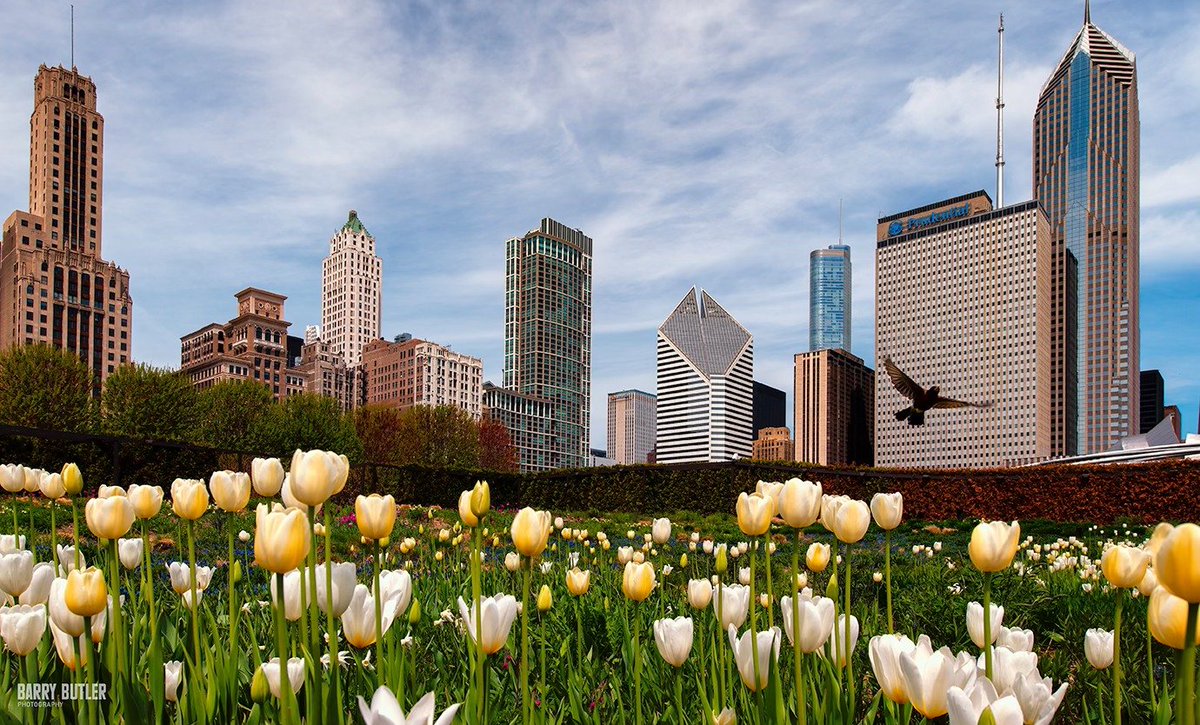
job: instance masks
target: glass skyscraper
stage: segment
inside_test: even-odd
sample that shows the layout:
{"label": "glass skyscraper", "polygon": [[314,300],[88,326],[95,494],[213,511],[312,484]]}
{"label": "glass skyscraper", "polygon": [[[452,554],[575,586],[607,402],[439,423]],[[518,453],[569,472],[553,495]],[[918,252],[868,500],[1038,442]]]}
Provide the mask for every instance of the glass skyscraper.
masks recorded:
{"label": "glass skyscraper", "polygon": [[1053,447],[1055,455],[1085,454],[1118,448],[1123,437],[1139,433],[1139,117],[1135,54],[1093,24],[1086,8],[1083,26],[1041,91],[1034,118],[1033,183],[1036,197],[1049,219],[1053,249],[1052,325],[1055,362],[1052,369]]}
{"label": "glass skyscraper", "polygon": [[810,308],[809,343],[810,351],[825,349],[851,350],[851,289],[852,283],[850,253],[850,246],[837,244],[825,249],[814,250],[810,256]]}

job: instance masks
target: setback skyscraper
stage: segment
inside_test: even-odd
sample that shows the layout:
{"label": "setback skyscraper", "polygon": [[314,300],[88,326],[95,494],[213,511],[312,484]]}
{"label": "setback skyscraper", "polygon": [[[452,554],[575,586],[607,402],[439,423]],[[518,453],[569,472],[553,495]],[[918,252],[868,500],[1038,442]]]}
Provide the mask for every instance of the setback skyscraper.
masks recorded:
{"label": "setback skyscraper", "polygon": [[850,254],[850,246],[842,244],[835,244],[826,249],[813,250],[810,255],[810,309],[809,346],[811,351],[826,349],[840,349],[849,351],[851,347],[851,296],[852,280]]}
{"label": "setback skyscraper", "polygon": [[1040,93],[1033,124],[1033,185],[1035,197],[1047,215],[1053,247],[1053,395],[1055,451],[1084,454],[1118,448],[1122,438],[1139,432],[1139,161],[1140,129],[1135,55],[1091,22],[1090,11],[1085,9],[1084,24]]}
{"label": "setback skyscraper", "polygon": [[15,211],[4,222],[0,259],[0,348],[25,344],[47,344],[77,354],[93,373],[96,393],[109,374],[132,360],[132,307],[128,272],[102,259],[103,159],[104,119],[98,112],[95,82],[73,69],[41,67],[34,80],[35,102],[31,119],[29,212]]}
{"label": "setback skyscraper", "polygon": [[329,255],[323,260],[322,279],[322,305],[321,338],[330,344],[335,355],[340,355],[348,367],[356,368],[361,364],[363,347],[381,336],[381,298],[382,262],[375,249],[375,240],[362,223],[355,210],[350,210],[348,220],[331,239]]}
{"label": "setback skyscraper", "polygon": [[751,456],[753,437],[753,337],[707,293],[692,288],[657,331],[657,426],[656,463],[725,461]]}

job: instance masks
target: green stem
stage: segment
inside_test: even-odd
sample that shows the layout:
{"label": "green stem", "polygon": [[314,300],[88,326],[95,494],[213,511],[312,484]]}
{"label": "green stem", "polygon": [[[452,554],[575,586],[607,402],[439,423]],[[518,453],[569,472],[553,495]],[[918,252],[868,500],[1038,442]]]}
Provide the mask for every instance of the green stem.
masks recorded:
{"label": "green stem", "polygon": [[1121,618],[1123,599],[1123,590],[1117,587],[1115,595],[1116,599],[1115,606],[1113,649],[1114,647],[1113,672],[1113,725],[1121,725],[1121,658]]}
{"label": "green stem", "polygon": [[[84,631],[82,637],[84,644],[84,655],[86,658],[86,683],[91,684],[96,682],[95,672],[94,651],[91,634],[92,620],[91,616],[84,616]],[[99,706],[94,706],[89,702],[83,706],[88,710],[88,722],[94,721]]]}
{"label": "green stem", "polygon": [[541,700],[545,703],[547,699],[546,676],[546,622],[549,612],[541,612],[539,615],[540,658],[540,668],[539,693]]}
{"label": "green stem", "polygon": [[891,550],[891,539],[892,531],[888,529],[885,533],[885,569],[886,591],[886,603],[888,626],[888,631],[890,635],[895,632],[892,603],[892,584],[890,558]]}
{"label": "green stem", "polygon": [[581,611],[582,611],[582,604],[581,597],[576,597],[575,608],[576,630],[577,670],[582,674],[583,660],[583,635]]}
{"label": "green stem", "polygon": [[[309,602],[308,612],[310,622],[306,676],[311,674],[314,685],[318,680],[317,674],[319,644],[320,620],[317,587],[317,578],[316,567],[319,544],[315,530],[316,520],[316,508],[311,506],[307,509],[311,542],[308,555]],[[321,704],[321,688],[311,687],[305,698],[310,718],[323,712]],[[300,588],[304,589],[303,575]]]}
{"label": "green stem", "polygon": [[855,699],[851,644],[851,584],[852,580],[851,573],[851,543],[846,543],[844,556],[846,576],[842,584],[844,588],[845,611],[844,615],[845,619],[843,649],[843,653],[845,658],[847,707],[847,713],[852,718],[855,711]]}
{"label": "green stem", "polygon": [[186,527],[187,533],[190,571],[189,572],[189,581],[192,605],[191,610],[193,649],[193,665],[195,669],[192,674],[195,678],[192,682],[204,682],[204,677],[201,662],[200,636],[199,632],[200,622],[200,609],[196,587],[196,564],[194,540],[194,521],[188,518]]}
{"label": "green stem", "polygon": [[718,673],[718,701],[717,706],[718,710],[723,709],[726,695],[726,650],[721,644],[726,633],[721,631],[723,618],[723,583],[718,574],[717,587],[717,611],[716,624],[718,635],[715,645],[719,660]]}
{"label": "green stem", "polygon": [[757,557],[752,549],[750,555],[750,583],[749,606],[752,659],[754,679],[754,696],[757,703],[758,699],[757,692],[760,679],[760,664],[758,655],[757,636],[757,612],[758,606],[756,588],[756,563]]}
{"label": "green stem", "polygon": [[71,499],[72,509],[73,525],[72,529],[75,564],[75,569],[81,569],[81,555],[78,531],[79,527],[78,516],[78,505],[76,497]]}
{"label": "green stem", "polygon": [[1151,707],[1151,711],[1157,711],[1156,685],[1154,673],[1153,661],[1153,639],[1147,622],[1146,631],[1146,656],[1147,672]]}
{"label": "green stem", "polygon": [[682,667],[674,668],[674,692],[677,717],[679,718],[678,722],[686,722],[684,714],[682,692]]}
{"label": "green stem", "polygon": [[125,660],[125,650],[126,644],[123,634],[123,620],[120,599],[120,569],[118,547],[118,540],[110,540],[110,549],[109,572],[112,601],[111,614],[112,620],[110,624],[112,645],[114,651],[113,660],[116,666],[116,671],[112,673],[114,681],[123,679],[128,670]]}
{"label": "green stem", "polygon": [[51,535],[51,562],[57,572],[58,561],[57,560],[57,537],[56,514],[56,503],[52,498],[50,501]]}
{"label": "green stem", "polygon": [[323,510],[325,534],[324,538],[325,546],[326,604],[326,620],[330,661],[330,677],[333,681],[334,695],[334,700],[338,713],[342,712],[342,697],[340,685],[340,666],[338,660],[339,637],[337,620],[333,611],[332,567],[331,544],[331,531],[330,506],[325,506]]}
{"label": "green stem", "polygon": [[293,695],[287,670],[289,653],[287,649],[284,591],[284,574],[276,573],[275,578],[277,597],[277,604],[275,611],[276,644],[280,667],[280,696],[281,722],[287,723],[293,719],[291,711]]}
{"label": "green stem", "polygon": [[[831,598],[833,602],[833,617],[834,625],[831,636],[833,641],[833,657],[830,659],[836,663],[837,655],[840,639],[840,634],[836,625],[838,616],[839,606],[839,598],[836,589]],[[835,536],[831,543],[831,548],[830,563],[833,568],[833,572],[831,576],[834,580],[838,578],[838,558],[839,542]],[[834,666],[839,686],[843,683],[844,670],[839,666]]]}
{"label": "green stem", "polygon": [[775,626],[773,614],[774,608],[773,603],[774,599],[773,594],[772,569],[770,548],[771,544],[770,533],[768,527],[768,531],[764,536],[764,548],[763,555],[766,572],[768,599],[768,628]]}
{"label": "green stem", "polygon": [[1184,648],[1180,656],[1180,667],[1181,675],[1179,701],[1177,705],[1178,721],[1187,725],[1195,725],[1195,696],[1196,650],[1195,643],[1197,627],[1198,610],[1200,610],[1200,604],[1189,602],[1185,633]]}
{"label": "green stem", "polygon": [[643,725],[642,700],[642,657],[640,640],[642,625],[641,612],[636,609],[638,604],[634,603],[634,633],[633,644],[635,691],[635,705],[636,725]]}
{"label": "green stem", "polygon": [[[229,639],[229,663],[237,662],[238,648],[238,617],[239,611],[236,605],[235,597],[234,570],[235,555],[233,530],[231,526],[228,530],[228,556],[227,563],[230,632]],[[230,684],[236,699],[236,676]]]}
{"label": "green stem", "polygon": [[985,668],[985,674],[990,682],[993,678],[993,658],[991,642],[991,586],[992,572],[984,572],[983,577],[983,601],[982,606],[983,612]]}
{"label": "green stem", "polygon": [[482,644],[482,603],[481,564],[482,520],[477,520],[474,530],[471,566],[472,592],[475,608],[476,655],[475,670],[477,695],[479,699],[477,705],[478,722],[484,722],[485,700],[483,693],[485,682],[485,670],[486,654]]}
{"label": "green stem", "polygon": [[803,654],[800,644],[800,611],[798,578],[799,572],[799,549],[803,534],[798,529],[795,547],[792,552],[791,572],[792,606],[792,631],[796,695],[797,721],[798,725],[806,725],[807,720],[806,707],[806,698],[803,683]]}
{"label": "green stem", "polygon": [[373,596],[374,600],[376,665],[378,680],[381,684],[386,682],[384,669],[382,619],[380,582],[381,576],[381,554],[379,540],[374,540],[374,551]]}
{"label": "green stem", "polygon": [[522,656],[520,673],[521,677],[522,703],[523,722],[529,725],[532,721],[532,709],[529,688],[529,668],[530,664],[528,623],[529,615],[529,598],[534,560],[530,559],[525,562],[526,566],[523,575],[523,584],[521,614],[522,624],[522,636],[521,640]]}

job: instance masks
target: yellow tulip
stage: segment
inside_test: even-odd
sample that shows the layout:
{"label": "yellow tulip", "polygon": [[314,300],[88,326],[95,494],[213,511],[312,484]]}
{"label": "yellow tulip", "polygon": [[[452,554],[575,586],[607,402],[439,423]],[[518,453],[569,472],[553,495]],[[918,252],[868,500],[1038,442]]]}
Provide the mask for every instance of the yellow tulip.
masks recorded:
{"label": "yellow tulip", "polygon": [[537,605],[538,611],[544,613],[550,610],[552,605],[552,596],[551,591],[548,585],[543,584],[539,592],[537,599]]}
{"label": "yellow tulip", "polygon": [[82,617],[93,617],[105,610],[108,604],[108,592],[103,573],[94,567],[90,567],[85,570],[72,570],[68,575],[64,592],[64,601],[71,612]]}
{"label": "yellow tulip", "polygon": [[102,484],[98,487],[97,498],[107,498],[117,496],[125,496],[126,492],[122,487],[115,485],[111,486]]}
{"label": "yellow tulip", "polygon": [[136,517],[143,520],[152,518],[158,514],[162,506],[164,494],[162,487],[134,484],[129,487],[127,498],[131,501]]}
{"label": "yellow tulip", "polygon": [[1152,557],[1156,555],[1162,544],[1174,529],[1174,525],[1164,522],[1160,522],[1155,528],[1149,541],[1145,546],[1146,550],[1150,553]]}
{"label": "yellow tulip", "polygon": [[188,520],[197,520],[206,512],[209,502],[209,497],[207,488],[202,480],[176,479],[171,485],[172,507],[174,512],[181,518]]}
{"label": "yellow tulip", "polygon": [[623,573],[622,588],[626,597],[633,601],[640,602],[645,601],[653,591],[656,581],[656,576],[652,563],[638,563],[631,561],[626,564]]}
{"label": "yellow tulip", "polygon": [[1174,595],[1192,604],[1200,603],[1200,568],[1197,564],[1200,560],[1200,526],[1189,522],[1176,527],[1166,536],[1156,554],[1154,566],[1160,585],[1165,587]]}
{"label": "yellow tulip", "polygon": [[217,471],[211,475],[209,485],[214,503],[223,510],[229,512],[240,512],[245,508],[249,501],[251,486],[250,477],[247,473],[227,471]]}
{"label": "yellow tulip", "polygon": [[1108,549],[1102,556],[1101,568],[1105,577],[1114,588],[1127,589],[1138,587],[1144,577],[1150,562],[1150,554],[1141,548],[1119,545]]}
{"label": "yellow tulip", "polygon": [[566,573],[566,582],[567,588],[570,594],[577,597],[582,596],[588,591],[590,584],[590,571],[582,571],[576,567]]}
{"label": "yellow tulip", "polygon": [[872,498],[870,504],[871,513],[879,528],[888,531],[893,530],[898,527],[901,522],[903,510],[903,498],[901,493],[895,492],[890,494],[876,493]]}
{"label": "yellow tulip", "polygon": [[[1183,650],[1186,638],[1186,625],[1188,605],[1187,601],[1173,594],[1166,587],[1158,586],[1151,595],[1147,613],[1148,625],[1151,634],[1158,642],[1177,650]],[[1196,644],[1200,644],[1200,627],[1196,633]]]}
{"label": "yellow tulip", "polygon": [[472,496],[472,491],[468,490],[464,490],[460,494],[458,502],[458,511],[463,525],[474,528],[479,525],[479,519],[472,510],[471,502]]}
{"label": "yellow tulip", "polygon": [[490,484],[486,481],[477,481],[471,492],[470,507],[473,514],[478,518],[485,516],[490,511]]}
{"label": "yellow tulip", "polygon": [[381,496],[375,493],[369,496],[358,496],[355,503],[356,521],[361,534],[368,539],[379,540],[389,537],[394,527],[396,516],[396,507],[393,495]]}
{"label": "yellow tulip", "polygon": [[774,500],[759,493],[749,494],[743,491],[738,498],[736,506],[738,525],[742,532],[748,536],[761,536],[769,530],[771,519],[775,512],[775,504]]}
{"label": "yellow tulip", "polygon": [[1158,586],[1157,576],[1152,568],[1147,568],[1142,579],[1138,585],[1139,592],[1146,597],[1150,596]]}
{"label": "yellow tulip", "polygon": [[545,511],[536,511],[531,508],[527,507],[519,511],[513,520],[510,530],[514,546],[518,552],[529,559],[533,559],[541,555],[547,545],[552,523],[550,513]]}
{"label": "yellow tulip", "polygon": [[1000,521],[982,522],[974,528],[969,546],[969,555],[974,566],[980,571],[986,573],[994,573],[1004,570],[1010,565],[1019,545],[1020,531],[1019,522],[1013,521],[1010,525]]}
{"label": "yellow tulip", "polygon": [[255,550],[256,565],[275,573],[286,573],[298,567],[307,556],[311,543],[310,533],[304,513],[296,508],[278,511],[269,511],[265,504],[259,504],[256,511]]}
{"label": "yellow tulip", "polygon": [[289,473],[289,482],[292,495],[300,502],[311,508],[323,504],[334,492],[340,476],[340,464],[334,462],[335,456],[325,451],[317,450],[304,451],[296,450],[293,456]]}
{"label": "yellow tulip", "polygon": [[819,574],[827,568],[831,555],[831,550],[829,545],[821,543],[813,543],[808,548],[806,552],[806,565],[809,570]]}
{"label": "yellow tulip", "polygon": [[792,478],[785,482],[779,492],[778,506],[780,514],[786,524],[794,528],[804,528],[815,523],[820,514],[821,502],[823,494],[821,483],[804,480],[797,478]]}
{"label": "yellow tulip", "polygon": [[834,525],[835,536],[844,543],[856,543],[862,539],[870,525],[871,519],[871,513],[866,503],[859,500],[851,500],[837,509]]}
{"label": "yellow tulip", "polygon": [[99,498],[88,500],[85,509],[85,517],[88,527],[99,539],[115,540],[124,536],[129,531],[135,517],[133,505],[126,496],[117,496],[108,498]]}
{"label": "yellow tulip", "polygon": [[61,475],[66,493],[69,495],[75,495],[81,492],[83,485],[83,481],[81,471],[74,462],[65,464],[61,471]]}
{"label": "yellow tulip", "polygon": [[254,458],[251,466],[252,482],[255,492],[264,497],[273,497],[279,493],[282,487],[283,478],[285,474],[281,462],[276,458]]}

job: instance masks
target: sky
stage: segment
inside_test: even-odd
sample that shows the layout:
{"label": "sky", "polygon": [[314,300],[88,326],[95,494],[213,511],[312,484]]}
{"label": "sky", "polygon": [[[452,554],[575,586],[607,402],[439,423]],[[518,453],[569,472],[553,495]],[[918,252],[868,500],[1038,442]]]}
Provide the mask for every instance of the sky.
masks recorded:
{"label": "sky", "polygon": [[[134,360],[177,368],[180,335],[235,316],[233,293],[251,285],[284,294],[293,335],[320,321],[320,275],[329,240],[354,208],[376,239],[383,266],[383,336],[408,332],[484,359],[486,380],[502,377],[504,242],[552,217],[594,238],[592,446],[604,448],[607,392],[655,388],[655,331],[693,284],[705,289],[755,336],[755,379],[792,393],[792,355],[808,350],[808,252],[837,242],[839,199],[853,266],[853,353],[874,364],[874,226],[878,217],[983,188],[995,197],[996,14],[1005,13],[1006,203],[1031,198],[1031,118],[1039,90],[1082,25],[1083,0],[715,2],[620,0],[589,2],[111,2],[75,0],[75,65],[95,81],[105,125],[103,253],[132,274]],[[1167,404],[1180,405],[1184,431],[1196,432],[1200,383],[1200,233],[1200,2],[1095,0],[1092,21],[1137,54],[1141,118],[1141,367],[1163,371]],[[9,0],[4,20],[12,28],[0,58],[0,207],[28,209],[28,139],[34,77],[39,65],[71,64],[69,3]]]}

